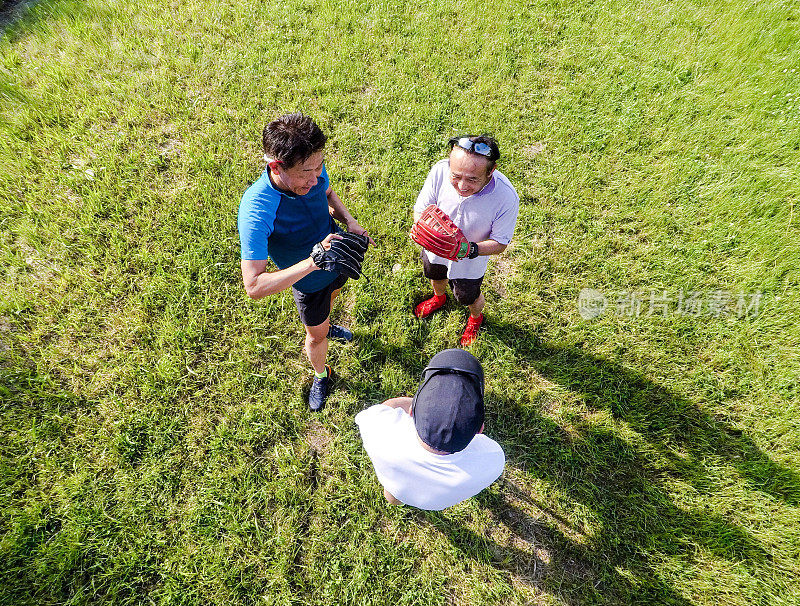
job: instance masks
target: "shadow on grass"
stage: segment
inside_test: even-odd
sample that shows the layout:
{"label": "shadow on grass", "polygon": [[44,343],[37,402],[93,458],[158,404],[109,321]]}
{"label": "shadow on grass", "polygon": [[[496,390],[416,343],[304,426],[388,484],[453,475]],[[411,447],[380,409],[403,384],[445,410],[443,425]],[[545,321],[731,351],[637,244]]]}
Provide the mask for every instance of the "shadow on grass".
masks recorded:
{"label": "shadow on grass", "polygon": [[[770,555],[745,530],[714,513],[680,509],[663,487],[666,477],[686,482],[702,493],[715,490],[701,462],[714,458],[735,468],[750,487],[790,505],[797,505],[800,488],[797,475],[772,461],[748,437],[684,399],[631,370],[577,348],[546,344],[533,333],[508,324],[494,323],[489,330],[547,379],[581,395],[592,408],[608,410],[640,435],[668,463],[657,466],[632,445],[605,427],[587,426],[571,435],[528,403],[494,397],[491,410],[493,433],[507,453],[507,473],[498,490],[489,490],[476,497],[498,523],[507,527],[513,540],[499,543],[462,527],[443,514],[427,514],[427,519],[469,557],[478,558],[488,549],[495,567],[506,571],[517,580],[557,595],[569,603],[689,604],[656,570],[661,557],[692,561],[698,546],[718,558],[748,566],[769,565]],[[598,533],[576,540],[568,522],[533,497],[525,486],[510,480],[516,473],[545,480],[591,513]],[[550,554],[545,562],[537,552]]]}
{"label": "shadow on grass", "polygon": [[0,0],[0,33],[7,26],[22,17],[26,10],[36,2],[36,0]]}
{"label": "shadow on grass", "polygon": [[22,25],[23,27],[32,25],[46,16],[49,12],[51,13],[58,8],[58,0],[0,0],[0,34],[13,31],[15,27]]}
{"label": "shadow on grass", "polygon": [[[535,410],[506,400],[497,403],[498,408],[537,436],[535,443],[524,443],[514,436],[497,436],[505,444],[509,468],[547,481],[572,500],[589,510],[595,531],[586,533],[534,498],[523,484],[505,478],[499,494],[487,493],[478,498],[498,522],[505,524],[516,538],[542,546],[554,559],[537,585],[559,595],[569,603],[603,602],[633,604],[689,604],[657,573],[658,560],[665,556],[691,561],[698,546],[719,558],[746,564],[764,563],[769,557],[764,549],[741,528],[714,514],[680,509],[661,487],[655,470],[641,454],[618,436],[605,429],[587,430],[577,437],[567,437],[561,427]],[[510,571],[522,578],[528,576],[523,552],[505,546],[499,550]]]}
{"label": "shadow on grass", "polygon": [[[122,506],[106,482],[113,472],[108,469],[91,468],[83,451],[94,438],[83,424],[97,414],[97,403],[66,388],[67,381],[56,373],[42,374],[27,360],[0,357],[0,492],[3,496],[0,523],[0,605],[79,603],[86,596],[97,602],[133,603],[133,596],[147,596],[153,588],[161,584],[160,542],[154,535],[140,544],[128,522],[132,517],[142,524],[151,523]],[[104,464],[135,469],[145,456],[157,459],[183,435],[175,429],[185,424],[178,414],[170,416],[165,424],[143,410],[133,409],[128,417],[119,424],[116,439],[104,453]],[[168,473],[158,473],[158,485],[165,487]],[[174,499],[174,491],[166,498]]]}
{"label": "shadow on grass", "polygon": [[[705,412],[695,404],[621,365],[576,348],[545,343],[533,331],[494,321],[487,336],[501,340],[516,353],[520,363],[532,368],[547,379],[581,396],[592,409],[609,411],[615,418],[625,422],[661,458],[658,462],[609,428],[587,424],[569,433],[527,400],[490,397],[489,421],[493,436],[502,444],[507,455],[507,472],[497,486],[475,497],[505,533],[480,535],[444,513],[413,513],[418,519],[443,533],[468,559],[485,562],[508,575],[510,580],[558,596],[570,604],[605,603],[686,605],[690,603],[657,570],[663,560],[695,562],[698,549],[717,558],[752,568],[770,566],[770,554],[745,530],[714,512],[680,508],[666,487],[677,480],[704,494],[716,490],[704,466],[709,461],[735,468],[751,488],[795,507],[800,500],[800,482],[794,472],[775,463],[739,430]],[[589,513],[591,532],[586,532],[532,494],[520,477],[539,478]],[[388,343],[381,345],[377,359],[398,361],[408,372],[418,376],[425,362]]]}
{"label": "shadow on grass", "polygon": [[591,408],[609,411],[614,417],[623,421],[671,463],[672,474],[692,484],[700,492],[711,492],[715,488],[708,484],[700,462],[715,456],[723,463],[733,466],[750,487],[792,506],[800,505],[800,477],[794,472],[773,462],[753,441],[739,430],[703,411],[695,404],[615,362],[591,355],[578,347],[564,347],[545,343],[533,331],[503,322],[495,322],[489,327],[492,334],[504,342],[545,378],[581,396]]}
{"label": "shadow on grass", "polygon": [[498,527],[505,526],[512,534],[512,541],[497,541],[477,533],[443,514],[430,512],[416,514],[421,523],[428,524],[446,536],[465,557],[476,561],[489,563],[495,569],[506,573],[511,584],[522,583],[543,593],[557,596],[565,604],[576,605],[604,603],[619,604],[665,604],[684,606],[691,604],[665,581],[656,575],[623,575],[607,557],[604,552],[572,541],[562,533],[516,506],[507,493],[512,492],[507,483],[501,480],[500,487],[501,495],[487,491],[476,498],[491,514]]}
{"label": "shadow on grass", "polygon": [[[651,465],[625,441],[605,430],[586,431],[577,444],[555,423],[534,410],[507,400],[494,402],[500,415],[514,415],[514,422],[537,440],[527,443],[517,434],[494,434],[504,446],[508,458],[507,471],[496,487],[477,496],[475,500],[491,514],[497,537],[479,535],[444,513],[424,513],[419,516],[443,534],[468,558],[484,562],[488,556],[493,567],[509,574],[509,581],[522,583],[557,596],[569,604],[613,603],[690,605],[656,570],[661,558],[670,557],[691,561],[698,546],[719,558],[746,565],[768,563],[769,555],[746,531],[717,515],[680,509],[659,485]],[[545,480],[591,512],[597,532],[587,532],[533,495],[518,477],[532,476]]]}

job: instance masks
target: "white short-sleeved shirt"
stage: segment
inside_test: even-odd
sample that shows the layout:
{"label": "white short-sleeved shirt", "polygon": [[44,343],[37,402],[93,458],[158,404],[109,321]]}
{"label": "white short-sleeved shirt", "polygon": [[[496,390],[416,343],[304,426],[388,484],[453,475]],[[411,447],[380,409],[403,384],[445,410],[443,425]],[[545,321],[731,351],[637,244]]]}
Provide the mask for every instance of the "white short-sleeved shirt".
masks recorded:
{"label": "white short-sleeved shirt", "polygon": [[[414,212],[419,213],[432,204],[439,206],[463,232],[469,241],[476,242],[491,239],[506,245],[511,241],[519,212],[519,196],[509,180],[500,171],[495,170],[486,186],[480,192],[467,197],[461,197],[450,182],[449,159],[443,159],[434,165],[428,175],[414,205]],[[437,256],[425,250],[429,262],[448,266],[448,279],[466,278],[475,279],[482,277],[486,272],[489,256],[479,256],[474,259],[463,259],[456,262]]]}
{"label": "white short-sleeved shirt", "polygon": [[454,454],[440,455],[429,452],[419,442],[413,419],[405,410],[378,404],[359,412],[355,418],[360,430],[365,449],[371,460],[379,481],[395,498],[408,505],[427,510],[441,510],[454,505],[477,494],[497,479],[503,471],[505,459],[502,449],[495,441],[482,434],[476,435],[465,449]]}

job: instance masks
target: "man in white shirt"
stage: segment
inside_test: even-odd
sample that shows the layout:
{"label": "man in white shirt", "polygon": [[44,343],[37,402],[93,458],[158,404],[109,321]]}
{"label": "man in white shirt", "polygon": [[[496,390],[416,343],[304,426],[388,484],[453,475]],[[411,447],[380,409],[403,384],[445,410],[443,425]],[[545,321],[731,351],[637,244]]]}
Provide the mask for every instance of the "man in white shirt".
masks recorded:
{"label": "man in white shirt", "polygon": [[364,410],[356,415],[364,446],[372,462],[386,499],[393,504],[405,504],[427,510],[443,510],[477,494],[497,479],[503,471],[505,459],[502,449],[497,443],[483,434],[485,413],[483,391],[484,379],[482,366],[473,355],[461,349],[448,349],[435,355],[423,372],[421,382],[414,397],[397,397]]}
{"label": "man in white shirt", "polygon": [[429,205],[439,206],[462,231],[467,239],[475,245],[469,257],[454,261],[439,257],[428,251],[422,250],[423,273],[431,281],[434,296],[416,305],[414,312],[417,317],[425,318],[446,303],[446,289],[449,282],[456,300],[469,308],[470,315],[460,342],[463,347],[473,343],[482,324],[485,299],[481,291],[481,284],[488,265],[488,256],[502,254],[512,238],[519,210],[519,196],[510,182],[495,166],[500,154],[496,141],[487,135],[455,137],[450,140],[451,150],[449,157],[438,162],[432,167],[418,196],[414,208],[415,222]]}

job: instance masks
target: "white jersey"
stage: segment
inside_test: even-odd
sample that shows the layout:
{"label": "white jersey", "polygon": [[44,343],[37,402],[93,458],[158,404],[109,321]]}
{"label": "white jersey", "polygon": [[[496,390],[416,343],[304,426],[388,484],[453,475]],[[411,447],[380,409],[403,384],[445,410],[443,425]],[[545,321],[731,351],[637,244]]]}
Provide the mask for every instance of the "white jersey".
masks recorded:
{"label": "white jersey", "polygon": [[482,434],[476,435],[465,449],[454,454],[442,455],[431,453],[420,444],[413,419],[404,409],[377,404],[356,414],[355,421],[359,426],[364,446],[372,462],[378,479],[385,489],[401,502],[424,510],[441,510],[454,505],[477,494],[497,479],[503,471],[505,459],[502,449],[495,441]]}
{"label": "white jersey", "polygon": [[[466,198],[460,196],[450,181],[449,159],[443,159],[434,165],[428,175],[414,205],[414,213],[422,213],[427,206],[433,204],[441,208],[463,232],[468,241],[478,242],[490,239],[507,245],[512,239],[519,211],[519,196],[509,180],[498,170],[494,171],[489,181],[481,191]],[[424,252],[430,262],[448,266],[448,279],[479,279],[486,273],[489,255],[482,255],[472,259],[463,259],[456,262],[439,257],[428,251]]]}

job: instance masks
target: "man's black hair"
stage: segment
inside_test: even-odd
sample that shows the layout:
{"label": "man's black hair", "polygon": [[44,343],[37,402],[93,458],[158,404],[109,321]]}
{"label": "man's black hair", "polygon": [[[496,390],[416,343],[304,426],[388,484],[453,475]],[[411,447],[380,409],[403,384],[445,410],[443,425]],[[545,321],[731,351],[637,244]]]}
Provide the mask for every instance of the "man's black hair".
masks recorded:
{"label": "man's black hair", "polygon": [[279,117],[265,126],[262,138],[264,153],[270,157],[281,162],[286,169],[305,161],[312,155],[324,149],[327,137],[312,119],[298,112],[297,112]]}
{"label": "man's black hair", "polygon": [[[487,172],[489,172],[495,168],[497,159],[499,159],[500,155],[499,147],[496,140],[491,136],[485,133],[477,136],[468,136],[467,138],[473,143],[485,143],[490,149],[490,156],[476,153],[474,150],[464,148],[459,146],[470,154],[476,155],[485,158],[487,161]],[[460,137],[455,137],[450,140],[451,149],[459,138]]]}
{"label": "man's black hair", "polygon": [[493,168],[500,157],[499,147],[497,141],[491,136],[487,134],[483,134],[470,138],[475,143],[484,143],[490,146],[492,157],[488,159],[490,163],[489,168]]}

